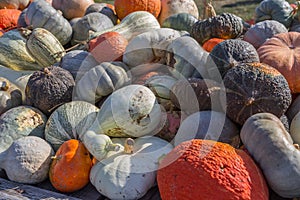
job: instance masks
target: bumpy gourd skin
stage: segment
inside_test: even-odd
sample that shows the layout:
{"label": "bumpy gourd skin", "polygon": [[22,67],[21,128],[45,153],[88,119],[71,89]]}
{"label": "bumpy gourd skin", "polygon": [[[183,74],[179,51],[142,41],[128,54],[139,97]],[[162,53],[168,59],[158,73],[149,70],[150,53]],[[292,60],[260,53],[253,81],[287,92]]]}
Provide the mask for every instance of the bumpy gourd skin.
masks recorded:
{"label": "bumpy gourd skin", "polygon": [[202,20],[200,20],[193,25],[191,31],[191,36],[194,38],[202,45],[203,43],[211,38],[216,38],[231,39],[236,38],[242,34],[243,30],[243,24],[241,18],[240,18],[233,14],[229,13],[224,13],[222,14],[217,16]]}

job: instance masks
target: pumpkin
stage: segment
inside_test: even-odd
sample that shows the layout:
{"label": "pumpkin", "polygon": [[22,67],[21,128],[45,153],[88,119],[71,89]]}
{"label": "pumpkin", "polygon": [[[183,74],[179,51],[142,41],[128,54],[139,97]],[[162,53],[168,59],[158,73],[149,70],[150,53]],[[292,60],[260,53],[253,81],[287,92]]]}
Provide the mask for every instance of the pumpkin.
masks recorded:
{"label": "pumpkin", "polygon": [[35,136],[26,136],[18,139],[13,142],[6,151],[0,153],[0,169],[4,169],[6,173],[9,180],[16,182],[28,184],[34,184],[42,182],[48,178],[48,173],[50,166],[51,162],[51,158],[54,154],[54,152],[50,145],[43,139]]}
{"label": "pumpkin", "polygon": [[26,8],[30,2],[29,0],[1,0],[0,3],[0,7],[1,9],[5,8],[10,9],[15,9],[22,10]]}
{"label": "pumpkin", "polygon": [[12,9],[0,9],[0,28],[4,30],[5,31],[16,28],[17,26],[18,19],[21,13],[21,11],[20,10]]}
{"label": "pumpkin", "polygon": [[112,4],[104,3],[93,3],[86,8],[84,16],[85,15],[86,15],[93,12],[98,12],[103,14],[109,17],[115,26],[118,22],[118,18],[115,12],[114,6]]}
{"label": "pumpkin", "polygon": [[192,140],[183,142],[177,146],[161,160],[157,174],[157,181],[160,193],[162,199],[166,200],[173,199],[197,199],[201,200],[210,199],[254,199],[269,200],[268,187],[260,170],[250,156],[242,150],[236,149],[228,144],[208,140],[194,139]]}
{"label": "pumpkin", "polygon": [[250,154],[262,170],[263,173],[270,188],[276,192],[280,196],[287,198],[299,197],[300,193],[299,175],[299,158],[300,154],[298,145],[293,145],[293,141],[289,133],[285,129],[285,128],[279,119],[274,115],[270,113],[257,113],[249,118],[242,127],[240,135],[243,143]]}
{"label": "pumpkin", "polygon": [[88,46],[89,44],[89,50],[95,59],[100,63],[104,62],[117,61],[122,61],[122,57],[125,51],[125,49],[128,44],[128,42],[126,38],[119,33],[117,32],[107,32],[102,34],[96,38],[89,41]]}
{"label": "pumpkin", "polygon": [[54,64],[55,63],[60,61],[61,59],[65,54],[65,50],[61,43],[58,40],[52,33],[43,28],[36,28],[31,31],[31,30],[24,28],[20,28],[22,34],[26,39],[26,49],[28,53],[32,56],[41,67],[47,67]]}
{"label": "pumpkin", "polygon": [[288,33],[283,33],[275,35],[264,43],[257,51],[261,62],[268,64],[276,69],[283,74],[283,75],[287,80],[292,93],[300,93],[300,77],[297,76],[300,65],[298,64],[300,61],[299,54],[298,54],[300,46],[300,33],[296,32],[286,32]]}
{"label": "pumpkin", "polygon": [[32,26],[33,29],[38,28],[43,28],[47,30],[53,34],[62,45],[64,45],[68,43],[71,39],[72,35],[72,28],[70,24],[67,19],[66,19],[53,7],[47,2],[43,0],[36,0],[38,1],[33,1],[28,7],[25,15],[25,19],[26,23],[28,26]]}
{"label": "pumpkin", "polygon": [[288,31],[286,27],[281,23],[275,20],[265,20],[260,22],[259,22],[250,27],[244,35],[243,40],[244,40],[250,43],[257,49],[266,41],[272,37],[276,34],[283,33],[287,33]]}
{"label": "pumpkin", "polygon": [[297,96],[292,102],[287,111],[286,112],[287,118],[288,116],[289,121],[292,121],[295,116],[300,110],[300,96]]}
{"label": "pumpkin", "polygon": [[23,10],[19,16],[17,20],[17,26],[16,24],[17,28],[25,27],[24,28],[28,26],[26,23],[25,18],[26,13],[27,9],[27,8]]}
{"label": "pumpkin", "polygon": [[123,55],[123,62],[127,64],[131,68],[135,67],[142,64],[151,63],[157,63],[166,64],[166,51],[169,44],[175,39],[181,36],[179,32],[173,29],[167,28],[154,29],[154,30],[143,33],[133,38],[128,44]]}
{"label": "pumpkin", "polygon": [[177,13],[166,18],[161,25],[162,28],[172,28],[179,31],[186,31],[190,33],[193,25],[195,23],[199,20],[191,14],[187,13]]}
{"label": "pumpkin", "polygon": [[20,89],[15,85],[5,78],[1,77],[0,78],[0,116],[5,112],[11,108],[18,106],[22,104],[22,93]]}
{"label": "pumpkin", "polygon": [[255,9],[255,14],[254,18],[256,23],[266,20],[275,20],[281,23],[287,28],[289,28],[291,24],[293,18],[292,11],[293,13],[293,9],[291,6],[288,1],[282,0],[264,0],[260,2],[260,3]]}
{"label": "pumpkin", "polygon": [[179,79],[184,78],[204,78],[208,77],[208,73],[206,67],[206,61],[209,54],[205,51],[203,49],[196,40],[191,37],[178,37],[170,43],[167,48],[166,57],[166,64],[171,68],[169,68],[172,74]]}
{"label": "pumpkin", "polygon": [[135,85],[131,84],[133,85],[128,85],[121,88],[112,93],[104,102],[101,107],[96,119],[90,129],[96,133],[106,134],[106,135],[114,137],[138,137],[151,134],[154,135],[156,130],[159,129],[163,121],[164,116],[159,104],[157,103],[156,98],[152,91],[148,88],[144,86],[140,85]]}
{"label": "pumpkin", "polygon": [[218,44],[224,41],[226,39],[218,38],[212,38],[203,43],[202,48],[208,52],[211,52],[214,47]]}
{"label": "pumpkin", "polygon": [[66,141],[72,139],[81,139],[80,135],[85,133],[89,128],[92,124],[96,118],[97,114],[99,110],[97,107],[92,104],[82,101],[71,101],[60,106],[54,110],[47,121],[45,129],[45,138],[52,146],[56,152],[60,146]]}
{"label": "pumpkin", "polygon": [[82,77],[77,83],[75,89],[75,98],[89,102],[94,104],[99,101],[104,97],[109,95],[116,90],[124,86],[129,84],[130,77],[127,75],[128,67],[122,62],[102,62],[102,63],[94,67],[85,73]]}
{"label": "pumpkin", "polygon": [[190,14],[196,18],[198,19],[199,17],[199,13],[198,8],[194,0],[161,0],[161,11],[158,17],[158,20],[161,25],[162,25],[165,20],[166,19],[171,16],[175,14],[182,13],[186,13]]}
{"label": "pumpkin", "polygon": [[30,77],[26,86],[25,92],[26,100],[26,104],[33,106],[40,109],[44,114],[48,115],[58,106],[63,103],[70,102],[72,99],[72,95],[73,89],[75,82],[70,72],[62,68],[58,67],[51,66],[42,69],[33,73]]}
{"label": "pumpkin", "polygon": [[293,118],[291,122],[290,130],[290,134],[292,138],[294,143],[299,144],[300,144],[300,138],[299,131],[300,129],[299,124],[300,114],[299,114],[300,112],[298,112]]}
{"label": "pumpkin", "polygon": [[94,0],[52,0],[52,5],[55,9],[60,10],[65,18],[69,20],[78,17],[83,17],[88,6],[89,6],[94,3]]}
{"label": "pumpkin", "polygon": [[242,19],[239,17],[231,13],[222,13],[222,14],[211,17],[207,19],[199,20],[192,26],[191,32],[191,36],[196,39],[199,43],[201,45],[202,45],[208,40],[212,38],[233,39],[237,38],[242,34],[243,30],[243,26]]}
{"label": "pumpkin", "polygon": [[207,68],[209,74],[212,79],[216,79],[215,77],[219,75],[219,72],[223,78],[226,74],[228,70],[240,64],[241,63],[246,63],[259,62],[260,60],[257,52],[253,45],[247,42],[242,40],[232,39],[228,39],[216,45],[213,49],[209,54],[209,56],[207,60],[208,67]]}
{"label": "pumpkin", "polygon": [[96,66],[99,64],[89,52],[82,50],[71,50],[73,51],[68,51],[61,59],[58,65],[62,68],[68,70],[72,75],[76,83],[77,82],[80,80],[80,79],[87,71]]}
{"label": "pumpkin", "polygon": [[30,135],[39,137],[44,139],[44,131],[47,119],[47,117],[39,110],[33,107],[27,106],[17,106],[12,108],[5,112],[0,116],[0,152],[5,151],[13,142],[19,138]]}
{"label": "pumpkin", "polygon": [[155,17],[157,18],[160,13],[161,9],[161,0],[131,0],[127,1],[121,0],[115,0],[114,3],[115,10],[118,17],[121,20],[127,16],[129,14],[136,11],[146,11],[150,13]]}
{"label": "pumpkin", "polygon": [[0,37],[0,63],[1,65],[11,69],[20,71],[21,70],[36,70],[41,69],[41,68],[32,56],[27,52],[26,47],[26,39],[22,36],[18,30],[10,30]]}
{"label": "pumpkin", "polygon": [[90,181],[100,193],[111,199],[138,199],[145,195],[150,188],[156,185],[156,172],[158,168],[158,162],[160,157],[172,150],[173,146],[166,141],[157,137],[144,136],[136,139],[135,140],[127,138],[112,138],[113,141],[121,146],[120,150],[117,152],[113,152],[106,158],[95,164],[92,168],[90,174]]}
{"label": "pumpkin", "polygon": [[230,119],[239,124],[243,125],[247,119],[254,114],[264,112],[270,112],[280,118],[286,111],[291,103],[291,93],[286,80],[280,72],[274,68],[266,64],[260,63],[242,63],[237,66],[229,69],[224,78],[224,85],[226,89],[226,100],[227,114]]}
{"label": "pumpkin", "polygon": [[89,175],[92,165],[92,160],[88,151],[80,140],[70,139],[62,144],[56,153],[54,157],[52,157],[52,162],[50,166],[49,173],[49,179],[53,187],[57,190],[61,192],[71,192],[78,191],[89,183]]}

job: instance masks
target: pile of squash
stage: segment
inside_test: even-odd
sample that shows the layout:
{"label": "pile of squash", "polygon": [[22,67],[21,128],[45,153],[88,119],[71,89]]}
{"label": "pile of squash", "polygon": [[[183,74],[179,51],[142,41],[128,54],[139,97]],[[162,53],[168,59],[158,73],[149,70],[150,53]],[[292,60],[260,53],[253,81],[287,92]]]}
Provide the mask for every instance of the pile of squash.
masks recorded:
{"label": "pile of squash", "polygon": [[110,199],[141,199],[152,187],[158,187],[159,197],[164,200],[179,199],[290,199],[300,197],[300,96],[300,34],[297,3],[291,4],[284,0],[263,0],[255,10],[255,24],[249,24],[239,17],[231,13],[215,13],[208,2],[209,13],[200,17],[196,3],[192,0],[115,0],[114,5],[106,3],[96,3],[92,0],[31,0],[0,1],[0,132],[0,169],[4,169],[9,180],[27,184],[36,184],[48,179],[58,192],[68,193],[80,190],[90,182],[102,195]]}

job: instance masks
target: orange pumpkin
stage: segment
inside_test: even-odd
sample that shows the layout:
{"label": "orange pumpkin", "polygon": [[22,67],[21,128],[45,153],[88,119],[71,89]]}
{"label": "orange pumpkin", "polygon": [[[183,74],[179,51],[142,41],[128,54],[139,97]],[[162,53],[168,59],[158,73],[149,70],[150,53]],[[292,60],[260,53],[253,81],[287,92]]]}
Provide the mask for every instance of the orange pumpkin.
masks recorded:
{"label": "orange pumpkin", "polygon": [[211,52],[215,45],[216,45],[225,40],[226,39],[216,38],[212,38],[208,40],[202,45],[203,49],[207,51],[207,52]]}
{"label": "orange pumpkin", "polygon": [[122,57],[126,47],[128,43],[127,39],[119,33],[117,32],[106,32],[93,39],[89,41],[89,50],[95,59],[100,63],[104,62],[117,61],[122,61]]}
{"label": "orange pumpkin", "polygon": [[163,200],[179,199],[183,200],[194,199],[200,200],[215,199],[235,199],[248,200],[252,199],[267,200],[269,199],[268,187],[262,173],[250,156],[242,150],[233,148],[231,145],[219,142],[208,140],[194,139],[189,141],[183,142],[177,146],[161,160],[157,176],[157,180],[160,193]]}
{"label": "orange pumpkin", "polygon": [[12,29],[16,28],[17,26],[18,19],[21,13],[21,11],[16,9],[0,9],[0,28],[4,30],[5,32]]}
{"label": "orange pumpkin", "polygon": [[160,13],[161,9],[161,0],[115,0],[114,3],[116,13],[119,19],[121,20],[129,14],[136,11],[147,11],[154,15],[157,18]]}
{"label": "orange pumpkin", "polygon": [[257,51],[261,62],[269,65],[275,68],[285,77],[288,82],[290,89],[292,93],[300,93],[300,78],[299,74],[300,68],[300,32],[288,32],[286,33],[282,33],[274,35],[273,37],[269,39],[258,48]]}
{"label": "orange pumpkin", "polygon": [[92,160],[88,151],[83,144],[83,143],[78,140],[72,139],[65,142],[60,146],[55,155],[51,164],[49,172],[49,177],[50,181],[54,188],[61,192],[73,192],[78,190],[82,188],[89,183],[89,175],[92,165]]}

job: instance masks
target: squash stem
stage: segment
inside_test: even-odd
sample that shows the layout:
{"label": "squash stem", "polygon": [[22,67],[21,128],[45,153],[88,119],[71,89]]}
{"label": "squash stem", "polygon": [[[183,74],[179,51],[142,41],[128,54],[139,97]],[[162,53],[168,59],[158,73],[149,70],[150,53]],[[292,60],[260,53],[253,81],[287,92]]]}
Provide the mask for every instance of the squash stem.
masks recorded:
{"label": "squash stem", "polygon": [[106,147],[106,151],[119,151],[120,150],[120,146],[117,144],[112,144],[114,143],[110,144]]}
{"label": "squash stem", "polygon": [[1,87],[0,85],[0,90],[5,91],[7,91],[9,89],[9,85],[8,82],[4,81],[3,80]]}
{"label": "squash stem", "polygon": [[124,152],[127,154],[132,154],[133,153],[134,143],[135,143],[133,139],[131,138],[127,138],[125,141],[124,148]]}

